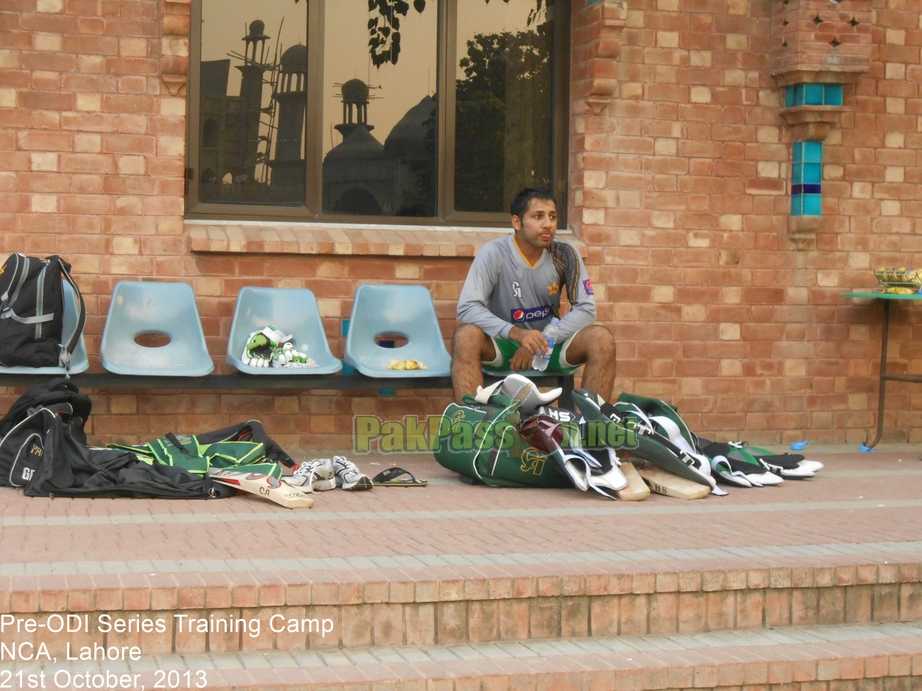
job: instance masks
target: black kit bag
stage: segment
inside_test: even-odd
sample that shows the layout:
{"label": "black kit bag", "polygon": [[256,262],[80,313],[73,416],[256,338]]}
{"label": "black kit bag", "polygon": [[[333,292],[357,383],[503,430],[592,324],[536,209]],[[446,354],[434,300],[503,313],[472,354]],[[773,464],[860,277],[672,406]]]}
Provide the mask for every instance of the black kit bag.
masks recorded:
{"label": "black kit bag", "polygon": [[57,411],[64,422],[68,424],[75,439],[84,444],[87,442],[84,426],[92,410],[92,403],[90,397],[80,392],[77,386],[70,380],[63,378],[57,378],[30,388],[17,399],[3,418],[0,418],[0,445],[5,436],[18,424],[27,418],[38,408],[47,407]]}
{"label": "black kit bag", "polygon": [[182,469],[157,463],[152,465],[140,460],[132,453],[119,450],[90,447],[76,441],[59,416],[53,416],[44,440],[42,461],[24,488],[24,495],[32,497],[113,497],[188,499],[209,499],[233,496],[235,488],[224,486],[208,477],[198,477]]}
{"label": "black kit bag", "polygon": [[[42,407],[34,410],[15,425],[0,441],[0,486],[13,487],[25,487],[41,467],[44,455],[46,437],[53,426],[62,424],[57,410]],[[61,404],[61,411],[66,412],[67,404]]]}
{"label": "black kit bag", "polygon": [[0,485],[24,488],[25,496],[36,497],[115,497],[197,499],[223,498],[234,494],[235,490],[207,478],[198,477],[180,468],[143,462],[130,452],[92,447],[75,440],[64,418],[68,404],[61,404],[55,409],[42,407],[36,410],[12,429],[0,443]]}
{"label": "black kit bag", "polygon": [[78,387],[67,379],[60,378],[32,387],[19,397],[0,421],[0,486],[23,487],[30,481],[43,462],[46,436],[56,424],[67,428],[68,432],[79,444],[86,445],[84,425],[90,414],[92,407],[91,399],[85,394],[80,393]]}
{"label": "black kit bag", "polygon": [[[71,357],[85,325],[86,315],[85,305],[81,294],[70,274],[71,266],[57,255],[43,259],[16,253],[9,257],[0,270],[0,365],[7,367],[19,366],[34,367],[69,367]],[[63,328],[64,299],[62,277],[73,289],[78,310],[76,327],[64,342]]]}
{"label": "black kit bag", "polygon": [[59,379],[46,384],[32,387],[19,398],[0,422],[0,486],[23,488],[26,496],[200,498],[219,498],[233,495],[235,490],[207,478],[197,477],[179,468],[144,462],[128,451],[88,447],[83,425],[90,412],[91,402],[70,380]]}

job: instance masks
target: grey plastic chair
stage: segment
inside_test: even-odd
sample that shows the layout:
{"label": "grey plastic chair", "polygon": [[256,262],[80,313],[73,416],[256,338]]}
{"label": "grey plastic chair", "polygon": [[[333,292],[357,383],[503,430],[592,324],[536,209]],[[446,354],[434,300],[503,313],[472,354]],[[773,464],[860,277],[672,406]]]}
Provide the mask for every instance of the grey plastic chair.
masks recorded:
{"label": "grey plastic chair", "polygon": [[[451,358],[445,346],[431,296],[425,287],[417,285],[377,285],[365,284],[357,289],[351,315],[345,350],[345,362],[366,376],[384,378],[448,376],[451,369]],[[416,360],[426,365],[426,370],[392,370],[387,367],[392,360]],[[407,344],[394,348],[380,346],[377,339],[385,335],[396,335],[407,339]]]}
{"label": "grey plastic chair", "polygon": [[[307,289],[267,288],[246,286],[239,293],[227,348],[226,362],[242,372],[263,375],[302,375],[332,374],[342,370],[342,363],[331,354],[314,293]],[[244,349],[251,333],[270,325],[293,336],[293,344],[296,349],[306,353],[318,366],[311,368],[258,368],[245,364],[242,360]]]}
{"label": "grey plastic chair", "polygon": [[[214,365],[208,353],[201,322],[192,288],[184,283],[122,281],[115,286],[101,342],[100,359],[105,369],[113,373],[140,376],[204,376],[213,371]],[[146,333],[170,340],[165,345],[152,347],[140,344],[136,339]]]}
{"label": "grey plastic chair", "polygon": [[[74,374],[86,371],[89,366],[89,362],[82,332],[71,356],[71,368],[67,370],[62,366],[54,366],[36,367],[18,366],[0,367],[0,374],[30,374],[51,375],[58,374],[63,376],[68,373]],[[78,310],[75,295],[72,287],[66,280],[62,280],[64,307],[64,311],[62,323],[62,338],[65,343],[75,329],[77,324]]]}

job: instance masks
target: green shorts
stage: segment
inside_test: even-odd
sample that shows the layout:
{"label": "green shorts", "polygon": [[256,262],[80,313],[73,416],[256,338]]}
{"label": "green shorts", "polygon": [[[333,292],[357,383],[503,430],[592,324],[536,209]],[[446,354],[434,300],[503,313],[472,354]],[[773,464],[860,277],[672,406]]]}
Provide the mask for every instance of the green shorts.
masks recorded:
{"label": "green shorts", "polygon": [[[497,355],[493,361],[481,363],[483,370],[489,372],[510,372],[510,362],[513,356],[520,346],[517,342],[509,339],[492,338]],[[554,374],[568,373],[579,368],[566,362],[565,353],[569,340],[555,345],[552,352],[546,372]]]}

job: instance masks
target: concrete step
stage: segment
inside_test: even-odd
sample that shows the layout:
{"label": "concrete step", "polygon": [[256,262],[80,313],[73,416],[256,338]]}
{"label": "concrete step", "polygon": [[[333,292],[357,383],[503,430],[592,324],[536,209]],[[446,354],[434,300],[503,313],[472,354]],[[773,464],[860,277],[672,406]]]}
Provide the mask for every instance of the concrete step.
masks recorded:
{"label": "concrete step", "polygon": [[796,626],[922,621],[922,568],[915,562],[818,567],[739,568],[625,573],[614,563],[595,565],[585,574],[563,565],[545,565],[539,575],[507,577],[487,571],[479,578],[463,578],[445,569],[443,578],[383,578],[380,571],[338,582],[306,580],[302,573],[264,571],[259,581],[247,574],[188,574],[192,579],[163,579],[135,574],[39,578],[18,589],[20,579],[10,578],[7,605],[0,613],[0,643],[42,642],[53,655],[63,655],[67,645],[138,646],[147,654],[198,654],[270,649],[287,651],[362,647],[444,645],[534,639],[683,634]]}
{"label": "concrete step", "polygon": [[862,624],[688,634],[528,640],[440,646],[377,647],[341,650],[284,652],[271,650],[191,655],[143,655],[139,660],[43,661],[6,663],[0,667],[0,685],[8,678],[11,688],[69,688],[145,689],[162,688],[206,688],[212,691],[254,689],[346,691],[501,691],[674,690],[695,688],[799,690],[872,689],[903,691],[917,688],[922,669],[922,624]]}

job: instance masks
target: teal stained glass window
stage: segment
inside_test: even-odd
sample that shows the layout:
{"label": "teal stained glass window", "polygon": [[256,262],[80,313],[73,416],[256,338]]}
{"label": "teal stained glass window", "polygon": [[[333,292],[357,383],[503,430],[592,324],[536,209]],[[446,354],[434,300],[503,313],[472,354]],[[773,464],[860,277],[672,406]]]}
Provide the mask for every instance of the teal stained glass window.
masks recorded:
{"label": "teal stained glass window", "polygon": [[843,106],[842,84],[809,84],[803,83],[786,87],[785,96],[785,107],[791,107],[807,105],[830,106]]}
{"label": "teal stained glass window", "polygon": [[813,141],[794,142],[793,149],[793,158],[791,196],[791,215],[796,216],[818,216],[822,214],[822,142]]}

